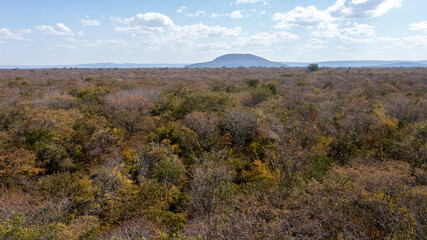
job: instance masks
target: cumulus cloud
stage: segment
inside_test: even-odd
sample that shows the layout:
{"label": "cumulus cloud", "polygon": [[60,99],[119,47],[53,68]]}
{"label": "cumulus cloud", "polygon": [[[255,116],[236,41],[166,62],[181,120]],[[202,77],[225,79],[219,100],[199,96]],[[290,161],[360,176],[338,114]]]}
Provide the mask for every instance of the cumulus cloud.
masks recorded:
{"label": "cumulus cloud", "polygon": [[237,10],[233,11],[230,15],[230,17],[234,19],[243,18],[243,16],[240,10]]}
{"label": "cumulus cloud", "polygon": [[314,32],[313,30],[313,35],[317,37],[328,38],[335,38],[340,36],[339,29],[339,25],[335,23],[329,22],[323,22],[318,25],[316,30]]}
{"label": "cumulus cloud", "polygon": [[26,29],[20,30],[15,33],[11,32],[9,29],[5,28],[1,28],[0,31],[0,39],[5,39],[22,40],[28,40],[23,37],[23,35],[31,33],[31,31],[30,29]]}
{"label": "cumulus cloud", "polygon": [[215,38],[231,36],[237,36],[241,33],[241,29],[240,27],[230,28],[222,27],[218,25],[210,26],[205,25],[201,23],[200,23],[192,25],[176,26],[175,26],[172,33],[179,37],[190,36],[193,38],[204,38],[208,37],[211,38]]}
{"label": "cumulus cloud", "polygon": [[189,13],[185,15],[188,17],[192,17],[205,16],[206,14],[207,13],[203,10],[199,10],[194,13]]}
{"label": "cumulus cloud", "polygon": [[338,18],[371,18],[380,16],[386,13],[390,10],[394,8],[398,8],[402,6],[402,0],[337,0],[335,4],[328,8],[327,11],[331,16]]}
{"label": "cumulus cloud", "polygon": [[54,26],[56,27],[46,25],[38,26],[35,27],[37,30],[44,34],[53,35],[58,35],[63,36],[70,35],[74,35],[73,31],[62,23],[58,23]]}
{"label": "cumulus cloud", "polygon": [[[185,38],[195,39],[200,38],[212,38],[232,36],[238,36],[242,31],[240,27],[229,28],[218,25],[210,26],[201,23],[189,25],[175,25],[171,19],[167,16],[159,13],[147,13],[143,14],[138,14],[134,17],[121,19],[122,18],[116,18],[116,22],[126,25],[123,27],[115,27],[116,31],[120,31],[130,33],[137,33],[147,34],[156,33],[155,37],[169,37],[170,39],[177,40]],[[158,35],[162,33],[164,35]]]}
{"label": "cumulus cloud", "polygon": [[168,16],[158,13],[152,12],[143,14],[139,13],[135,16],[130,18],[117,18],[116,21],[125,25],[125,27],[116,27],[115,29],[116,31],[131,32],[138,32],[157,31],[162,32],[166,28],[174,26],[173,22]]}
{"label": "cumulus cloud", "polygon": [[88,19],[88,17],[86,17],[86,18],[79,21],[85,26],[98,26],[100,25],[100,21],[96,19]]}
{"label": "cumulus cloud", "polygon": [[321,49],[324,48],[324,41],[323,41],[319,39],[310,39],[306,45],[305,44],[305,48],[317,49]]}
{"label": "cumulus cloud", "polygon": [[409,30],[413,31],[418,33],[415,35],[403,37],[403,41],[397,43],[401,48],[405,48],[409,49],[418,48],[420,47],[425,49],[426,51],[427,49],[427,21],[421,21],[423,22],[418,22],[410,24],[409,26]]}
{"label": "cumulus cloud", "polygon": [[359,24],[355,22],[352,27],[348,27],[340,29],[338,24],[330,23],[323,23],[318,26],[317,30],[313,32],[313,36],[326,38],[333,39],[333,38],[340,39],[345,42],[350,42],[348,43],[357,42],[372,42],[376,40],[386,40],[383,38],[375,38],[375,27],[371,25],[365,24]]}
{"label": "cumulus cloud", "polygon": [[255,34],[248,37],[239,37],[235,43],[237,45],[243,46],[248,45],[257,45],[270,46],[275,43],[282,41],[290,41],[298,39],[298,35],[292,33],[281,31],[279,32],[272,33],[264,32]]}
{"label": "cumulus cloud", "polygon": [[[242,28],[237,26],[235,27],[227,27],[219,25],[208,25],[201,23],[185,25],[173,24],[172,19],[170,24],[163,24],[159,26],[164,26],[161,31],[123,31],[136,37],[139,33],[144,35],[136,48],[140,50],[160,51],[181,49],[181,51],[186,51],[200,49],[213,49],[217,48],[224,49],[228,49],[234,46],[258,45],[269,46],[276,43],[291,41],[299,38],[296,34],[284,31],[258,33],[250,36],[246,33],[242,33]],[[135,20],[130,18],[115,20],[119,27],[126,28],[132,28],[141,26],[141,24],[135,25]],[[230,13],[227,17],[231,17]],[[243,14],[239,12],[241,16]]]}
{"label": "cumulus cloud", "polygon": [[181,6],[181,7],[177,9],[177,13],[181,13],[185,12],[186,8],[186,6]]}
{"label": "cumulus cloud", "polygon": [[125,47],[123,46],[128,46],[129,43],[126,41],[122,39],[98,39],[96,43],[100,45],[103,44],[105,44],[115,46],[120,46]]}
{"label": "cumulus cloud", "polygon": [[[303,7],[299,5],[290,11],[282,13],[274,13],[273,20],[278,22],[273,26],[277,29],[290,29],[293,27],[306,27],[313,30],[312,34],[318,38],[339,39],[346,42],[369,42],[387,40],[387,38],[375,37],[375,27],[367,24],[359,24],[354,20],[359,19],[373,18],[380,16],[386,13],[390,10],[401,6],[403,0],[336,0],[334,4],[327,8],[322,10],[314,6]],[[421,30],[427,27],[427,22],[411,24],[410,29],[417,29]],[[353,22],[353,27],[346,26]]]}
{"label": "cumulus cloud", "polygon": [[329,22],[333,20],[331,16],[327,12],[318,10],[315,6],[310,6],[306,7],[297,6],[296,8],[286,13],[275,13],[272,20],[279,21],[275,26],[275,28],[284,29],[289,28],[295,26],[314,26],[319,24],[323,22]]}
{"label": "cumulus cloud", "polygon": [[295,26],[318,26],[319,24],[347,19],[368,18],[378,17],[386,13],[393,8],[397,8],[401,6],[402,0],[338,0],[331,6],[324,10],[317,9],[316,6],[310,6],[306,7],[298,6],[289,12],[283,13],[275,13],[272,19],[279,22],[274,27],[283,29]]}
{"label": "cumulus cloud", "polygon": [[374,41],[375,33],[375,27],[367,24],[361,24],[355,23],[353,27],[349,28],[345,28],[340,31],[340,37],[343,41],[352,42],[369,42]]}
{"label": "cumulus cloud", "polygon": [[241,4],[256,3],[264,1],[262,0],[236,0],[236,4]]}
{"label": "cumulus cloud", "polygon": [[72,37],[68,37],[67,40],[72,44],[58,44],[53,46],[57,48],[77,49],[81,47],[96,47],[104,45],[107,45],[115,47],[125,47],[129,45],[130,44],[126,41],[122,39],[98,39],[95,41],[90,41],[83,39],[76,39]]}
{"label": "cumulus cloud", "polygon": [[427,48],[427,35],[414,35],[416,36],[411,36],[405,37],[403,42],[401,42],[402,47],[406,48],[410,48],[421,47]]}
{"label": "cumulus cloud", "polygon": [[422,31],[427,32],[427,21],[421,21],[423,22],[414,23],[409,25],[409,30],[414,31]]}

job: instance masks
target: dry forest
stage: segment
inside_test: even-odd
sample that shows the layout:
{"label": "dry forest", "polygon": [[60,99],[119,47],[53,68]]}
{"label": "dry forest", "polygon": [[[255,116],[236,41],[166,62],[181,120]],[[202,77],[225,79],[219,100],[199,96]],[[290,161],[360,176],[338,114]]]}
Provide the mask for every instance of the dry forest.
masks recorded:
{"label": "dry forest", "polygon": [[329,69],[285,68],[187,69],[154,68],[150,69],[20,69],[0,70],[0,239],[265,239],[427,239],[427,168],[426,157],[427,127],[427,68],[347,68]]}

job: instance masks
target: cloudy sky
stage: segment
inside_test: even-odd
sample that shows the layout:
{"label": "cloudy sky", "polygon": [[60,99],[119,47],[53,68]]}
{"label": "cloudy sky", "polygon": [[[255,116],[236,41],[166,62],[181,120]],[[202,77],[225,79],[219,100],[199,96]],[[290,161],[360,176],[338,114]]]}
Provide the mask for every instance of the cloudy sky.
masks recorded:
{"label": "cloudy sky", "polygon": [[191,63],[211,60],[220,55],[228,53],[251,53],[276,61],[376,60],[427,60],[427,0],[199,0],[72,0],[0,0],[0,65],[34,65],[108,62],[123,63]]}

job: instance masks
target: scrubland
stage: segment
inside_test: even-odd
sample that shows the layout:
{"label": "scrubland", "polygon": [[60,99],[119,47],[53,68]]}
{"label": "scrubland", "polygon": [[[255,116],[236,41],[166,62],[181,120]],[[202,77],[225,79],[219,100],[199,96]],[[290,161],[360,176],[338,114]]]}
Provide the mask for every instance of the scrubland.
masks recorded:
{"label": "scrubland", "polygon": [[321,69],[311,72],[303,68],[241,69],[72,69],[0,70],[0,239],[427,239],[427,174],[426,170],[427,108],[427,68],[385,69]]}

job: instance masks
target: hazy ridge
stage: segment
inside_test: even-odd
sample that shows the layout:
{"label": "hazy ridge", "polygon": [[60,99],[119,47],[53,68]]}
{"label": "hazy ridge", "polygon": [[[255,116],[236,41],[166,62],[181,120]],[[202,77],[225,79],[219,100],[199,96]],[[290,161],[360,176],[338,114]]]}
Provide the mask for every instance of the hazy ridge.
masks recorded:
{"label": "hazy ridge", "polygon": [[317,64],[321,67],[339,68],[344,67],[380,67],[427,67],[427,60],[414,61],[404,60],[385,61],[379,60],[361,60],[339,61],[300,62],[274,62],[261,57],[250,54],[227,54],[216,58],[213,61],[189,64],[175,64],[171,63],[157,64],[155,63],[151,64],[147,63],[143,64],[135,63],[93,63],[64,65],[0,65],[0,69],[34,69],[69,68],[119,68],[123,69],[130,68],[220,68],[224,67],[228,68],[249,67],[264,67],[268,68],[281,67],[305,67],[309,64]]}

